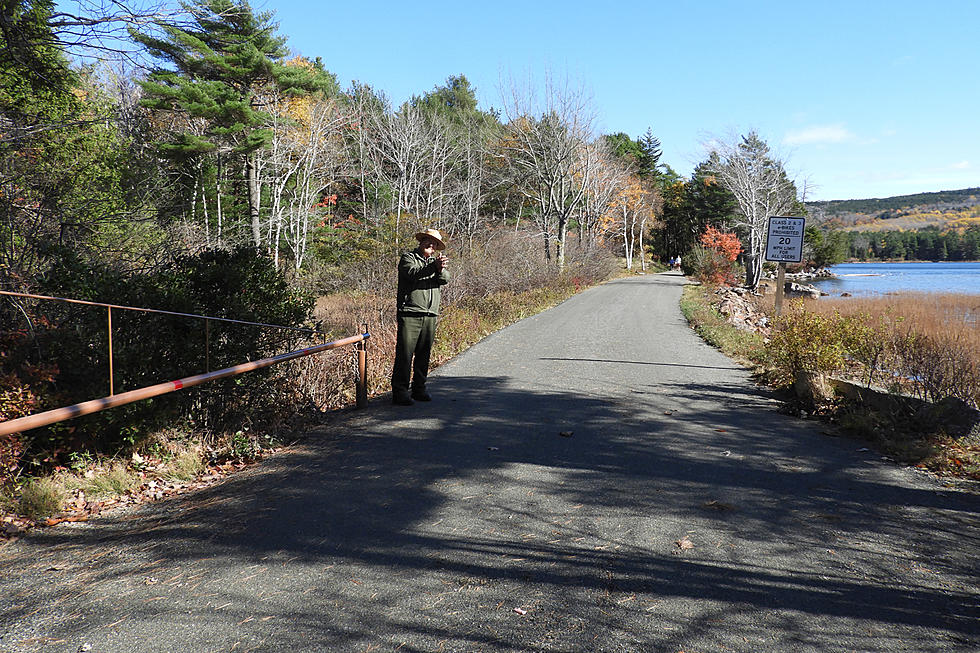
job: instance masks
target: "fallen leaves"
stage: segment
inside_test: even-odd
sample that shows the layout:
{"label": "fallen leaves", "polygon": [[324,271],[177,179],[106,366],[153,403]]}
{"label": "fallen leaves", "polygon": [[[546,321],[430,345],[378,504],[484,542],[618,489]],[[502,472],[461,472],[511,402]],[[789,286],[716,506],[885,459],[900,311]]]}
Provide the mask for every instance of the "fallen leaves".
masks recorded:
{"label": "fallen leaves", "polygon": [[249,464],[235,461],[209,466],[204,474],[191,481],[180,481],[151,476],[143,471],[143,482],[125,494],[100,500],[94,500],[86,496],[83,490],[79,490],[66,500],[63,511],[48,518],[34,520],[19,515],[7,514],[0,516],[0,544],[15,540],[23,533],[37,527],[51,527],[64,523],[72,523],[85,522],[111,508],[118,508],[148,503],[187,492],[205,488],[210,486],[231,474],[245,468]]}
{"label": "fallen leaves", "polygon": [[30,520],[11,515],[5,515],[0,522],[0,538],[9,538],[14,539],[21,534],[26,531],[31,524]]}
{"label": "fallen leaves", "polygon": [[54,518],[49,518],[43,521],[43,525],[49,527],[65,522],[80,522],[87,521],[89,517],[89,513],[83,513],[81,514],[77,514]]}
{"label": "fallen leaves", "polygon": [[694,543],[686,536],[685,536],[678,540],[674,543],[678,550],[682,551],[685,550],[690,550],[694,548]]}

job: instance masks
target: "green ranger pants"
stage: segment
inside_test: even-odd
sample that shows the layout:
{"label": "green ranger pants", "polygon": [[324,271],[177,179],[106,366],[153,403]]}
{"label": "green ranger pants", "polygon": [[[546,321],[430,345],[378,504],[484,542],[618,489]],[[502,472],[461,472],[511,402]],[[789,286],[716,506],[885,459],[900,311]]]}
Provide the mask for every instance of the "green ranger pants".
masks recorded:
{"label": "green ranger pants", "polygon": [[393,395],[396,399],[410,396],[410,393],[423,393],[425,389],[432,347],[436,328],[437,318],[433,316],[397,316],[397,336],[395,357],[391,380]]}

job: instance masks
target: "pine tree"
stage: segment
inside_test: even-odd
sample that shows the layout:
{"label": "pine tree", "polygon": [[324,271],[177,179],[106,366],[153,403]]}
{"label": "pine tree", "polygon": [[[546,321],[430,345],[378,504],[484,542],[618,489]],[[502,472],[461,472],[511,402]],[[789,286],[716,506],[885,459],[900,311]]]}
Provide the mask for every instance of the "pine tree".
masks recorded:
{"label": "pine tree", "polygon": [[180,114],[205,121],[203,135],[184,130],[171,141],[158,144],[163,155],[178,159],[191,158],[210,153],[244,159],[247,180],[246,191],[253,242],[257,249],[261,244],[259,181],[257,177],[255,151],[268,145],[271,136],[270,115],[265,111],[266,91],[273,87],[286,94],[299,94],[315,90],[334,92],[336,85],[331,75],[318,75],[302,67],[282,65],[287,52],[284,38],[276,34],[277,26],[268,12],[255,14],[246,0],[199,0],[189,8],[195,23],[188,27],[171,24],[162,25],[163,37],[133,31],[131,35],[157,58],[171,63],[173,68],[156,67],[142,84],[145,94],[144,105],[152,109]]}
{"label": "pine tree", "polygon": [[641,154],[638,160],[638,175],[642,178],[654,179],[660,177],[660,159],[662,155],[661,143],[659,139],[654,136],[649,126],[643,137],[638,140],[639,149]]}
{"label": "pine tree", "polygon": [[690,205],[695,238],[702,233],[709,224],[724,231],[733,229],[736,221],[735,217],[738,211],[738,203],[733,194],[721,185],[712,170],[716,163],[712,158],[697,165],[687,186],[688,200]]}

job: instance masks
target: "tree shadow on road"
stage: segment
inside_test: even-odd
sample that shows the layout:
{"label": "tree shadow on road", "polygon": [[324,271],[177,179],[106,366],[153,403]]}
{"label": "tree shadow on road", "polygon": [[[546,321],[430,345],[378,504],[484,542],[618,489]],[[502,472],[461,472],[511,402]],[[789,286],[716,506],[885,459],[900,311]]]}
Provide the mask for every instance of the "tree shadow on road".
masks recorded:
{"label": "tree shadow on road", "polygon": [[[4,563],[36,571],[48,584],[27,589],[4,581],[3,624],[28,618],[37,605],[72,604],[73,616],[50,622],[45,635],[66,640],[112,623],[105,606],[126,614],[137,633],[148,624],[182,623],[170,632],[190,637],[207,623],[222,631],[225,643],[262,641],[262,617],[290,625],[276,631],[276,649],[360,650],[375,644],[409,650],[535,650],[672,650],[680,646],[871,650],[898,644],[914,650],[932,650],[939,638],[951,651],[977,644],[979,611],[976,592],[942,586],[923,571],[921,584],[894,575],[895,557],[911,569],[926,555],[954,579],[975,579],[976,502],[960,493],[893,484],[863,457],[770,411],[744,409],[759,396],[739,386],[679,384],[649,388],[656,402],[515,389],[503,378],[457,377],[433,380],[437,401],[405,408],[374,400],[367,412],[342,414],[298,446],[212,488],[116,518],[88,531],[50,530],[4,554]],[[64,561],[56,576],[46,572],[54,558]],[[773,642],[775,629],[792,638]],[[729,402],[705,401],[720,394]]]}

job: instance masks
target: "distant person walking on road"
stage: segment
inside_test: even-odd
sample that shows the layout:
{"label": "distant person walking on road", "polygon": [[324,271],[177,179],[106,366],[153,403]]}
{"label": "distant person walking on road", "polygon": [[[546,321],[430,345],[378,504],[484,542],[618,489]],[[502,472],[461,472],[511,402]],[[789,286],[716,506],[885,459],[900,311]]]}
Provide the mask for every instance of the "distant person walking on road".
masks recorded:
{"label": "distant person walking on road", "polygon": [[681,269],[681,258],[679,255],[674,258],[674,269],[680,271]]}
{"label": "distant person walking on road", "polygon": [[416,401],[431,401],[431,397],[426,390],[426,381],[439,311],[441,295],[440,287],[449,281],[448,258],[440,253],[447,247],[439,230],[428,229],[414,235],[419,243],[417,248],[402,255],[398,267],[397,314],[397,336],[395,357],[391,380],[393,403],[397,405],[410,405]]}

